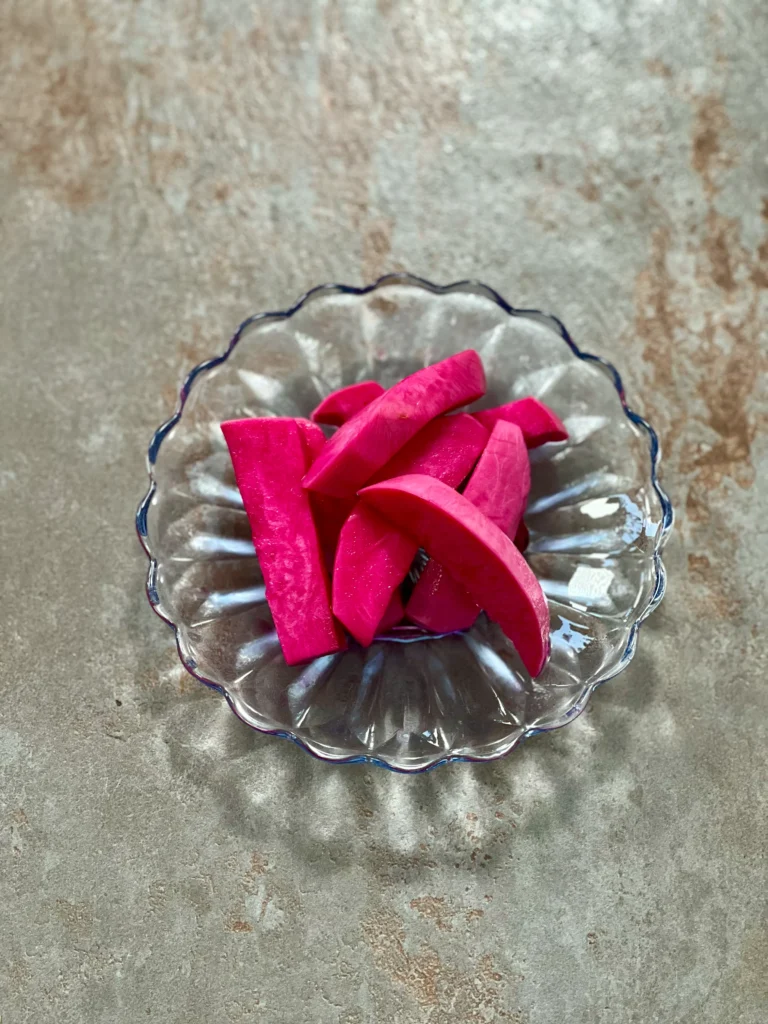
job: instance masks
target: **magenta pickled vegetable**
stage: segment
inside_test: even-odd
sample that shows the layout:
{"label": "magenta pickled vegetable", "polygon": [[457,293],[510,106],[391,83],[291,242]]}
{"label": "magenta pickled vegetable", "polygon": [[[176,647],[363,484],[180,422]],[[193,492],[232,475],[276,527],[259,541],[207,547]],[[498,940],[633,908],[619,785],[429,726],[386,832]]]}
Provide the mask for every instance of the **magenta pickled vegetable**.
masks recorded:
{"label": "magenta pickled vegetable", "polygon": [[402,621],[404,617],[404,606],[399,589],[396,588],[393,593],[390,602],[380,623],[376,631],[377,635],[385,634]]}
{"label": "magenta pickled vegetable", "polygon": [[326,438],[321,428],[317,425],[305,419],[296,419],[295,422],[303,437],[307,459],[307,463],[310,468],[324,448],[326,443]]}
{"label": "magenta pickled vegetable", "polygon": [[[527,448],[520,427],[500,419],[494,426],[488,442],[464,490],[464,496],[505,533],[513,538],[522,519],[530,488],[530,471]],[[473,624],[481,609],[468,593],[438,561],[430,559],[413,591],[406,610],[407,617],[413,622],[434,632],[443,633],[466,629]]]}
{"label": "magenta pickled vegetable", "polygon": [[331,393],[323,399],[311,414],[311,419],[316,423],[339,427],[386,390],[378,382],[368,380],[346,386]]}
{"label": "magenta pickled vegetable", "polygon": [[361,491],[361,499],[396,526],[410,535],[414,543],[425,548],[430,555],[441,563],[500,627],[514,644],[529,673],[535,677],[541,672],[547,657],[549,646],[549,616],[546,600],[536,577],[510,539],[465,497],[441,482],[423,475],[411,475],[377,483]]}
{"label": "magenta pickled vegetable", "polygon": [[[266,594],[286,661],[293,664],[345,648],[344,628],[364,646],[405,619],[441,634],[470,627],[482,607],[514,642],[531,674],[540,672],[548,651],[548,610],[541,587],[515,545],[524,548],[529,541],[523,515],[531,482],[527,448],[568,437],[564,426],[552,410],[533,397],[472,414],[446,415],[484,395],[486,379],[478,353],[468,349],[407,377],[386,391],[375,381],[361,381],[329,394],[312,413],[312,420],[279,418],[232,421],[223,426],[266,583]],[[404,609],[400,588],[421,545],[431,557]],[[318,424],[339,426],[328,440]],[[463,495],[455,491],[467,480]]]}
{"label": "magenta pickled vegetable", "polygon": [[[357,498],[337,498],[317,492],[310,492],[310,503],[317,532],[329,572],[332,572],[339,535],[344,523],[356,504]],[[326,437],[319,426],[307,420],[297,419],[297,423],[304,436],[308,458],[307,469],[311,466],[326,444]]]}
{"label": "magenta pickled vegetable", "polygon": [[565,426],[552,410],[534,397],[527,397],[495,408],[478,411],[473,414],[490,432],[497,421],[501,420],[516,424],[522,431],[528,448],[534,448],[548,442],[567,440],[568,434]]}
{"label": "magenta pickled vegetable", "polygon": [[334,614],[362,646],[370,645],[388,608],[394,592],[408,573],[418,548],[410,536],[379,515],[368,505],[358,502],[341,530],[333,571],[332,598]]}
{"label": "magenta pickled vegetable", "polygon": [[345,649],[346,639],[331,610],[329,580],[307,492],[300,484],[310,462],[306,435],[295,419],[268,418],[232,421],[221,424],[230,451],[236,478],[248,517],[265,584],[267,598],[285,660],[289,665]]}
{"label": "magenta pickled vegetable", "polygon": [[420,473],[440,479],[452,486],[458,486],[470,472],[488,441],[489,431],[472,416],[464,412],[453,415],[436,418],[426,425],[377,472],[366,484],[370,484],[393,477],[413,473]]}
{"label": "magenta pickled vegetable", "polygon": [[329,441],[304,478],[304,484],[307,488],[340,497],[353,495],[422,428],[433,418],[480,398],[485,393],[485,376],[480,358],[474,350],[466,350],[413,374],[386,391],[345,423]]}
{"label": "magenta pickled vegetable", "polygon": [[[395,590],[405,578],[418,549],[412,539],[374,513],[366,504],[358,503],[342,528],[336,552],[333,576],[333,610],[335,615],[361,644],[367,646],[371,643]],[[454,488],[466,477],[483,449],[488,435],[484,428],[466,413],[434,420],[406,445],[381,472],[388,474],[394,466],[402,473],[411,470],[437,477]]]}
{"label": "magenta pickled vegetable", "polygon": [[316,492],[308,492],[310,496],[310,503],[321,546],[325,556],[329,573],[332,573],[339,537],[343,526],[357,503],[357,498],[337,498]]}
{"label": "magenta pickled vegetable", "polygon": [[523,516],[529,495],[531,480],[528,453],[522,431],[514,423],[499,421],[494,426],[487,444],[464,490],[464,496],[470,501],[504,532],[513,537]]}

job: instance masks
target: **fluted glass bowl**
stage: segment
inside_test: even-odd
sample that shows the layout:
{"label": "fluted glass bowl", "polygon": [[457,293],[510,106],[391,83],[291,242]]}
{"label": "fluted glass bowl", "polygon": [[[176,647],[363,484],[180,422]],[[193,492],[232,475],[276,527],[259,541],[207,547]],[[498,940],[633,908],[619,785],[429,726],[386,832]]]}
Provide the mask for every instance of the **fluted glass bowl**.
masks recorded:
{"label": "fluted glass bowl", "polygon": [[[634,654],[639,625],[662,599],[666,582],[660,552],[672,522],[672,508],[658,481],[659,446],[652,428],[627,407],[619,375],[608,363],[578,350],[559,321],[535,311],[513,309],[490,288],[471,281],[440,287],[407,275],[391,275],[364,289],[333,285],[313,289],[288,311],[254,315],[240,327],[224,353],[197,366],[184,382],[176,412],[155,434],[148,453],[150,488],[137,513],[137,530],[150,560],[147,590],[152,607],[175,631],[179,654],[188,672],[225,696],[235,714],[254,729],[292,739],[314,755],[332,761],[363,761],[404,772],[418,772],[452,760],[486,760],[501,757],[527,736],[562,726],[582,711],[595,687],[624,669]],[[526,555],[548,598],[551,622],[551,656],[541,676],[531,680],[510,641],[484,616],[466,633],[434,637],[407,626],[363,649],[353,644],[348,651],[293,668],[284,663],[265,599],[263,582],[220,424],[223,420],[252,416],[306,416],[329,391],[368,377],[389,386],[419,368],[470,346],[481,354],[488,380],[487,407],[532,394],[551,406],[566,424],[570,440],[532,451],[532,485],[526,517],[531,539]]]}

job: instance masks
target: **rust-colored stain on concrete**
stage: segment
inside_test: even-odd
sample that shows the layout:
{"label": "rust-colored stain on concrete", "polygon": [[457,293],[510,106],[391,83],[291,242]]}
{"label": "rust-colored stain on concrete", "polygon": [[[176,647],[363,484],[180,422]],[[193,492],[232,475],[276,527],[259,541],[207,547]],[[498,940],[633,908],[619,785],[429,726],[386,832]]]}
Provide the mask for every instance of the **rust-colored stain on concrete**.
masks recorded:
{"label": "rust-colored stain on concrete", "polygon": [[706,194],[711,198],[718,192],[717,176],[719,171],[732,166],[737,162],[732,150],[726,148],[723,137],[728,131],[730,122],[721,96],[712,93],[701,97],[695,102],[695,120],[692,145],[692,155],[691,160],[693,168],[701,177]]}
{"label": "rust-colored stain on concrete", "polygon": [[4,111],[2,134],[5,150],[11,154],[17,174],[24,180],[48,189],[58,201],[77,209],[107,196],[121,153],[121,140],[125,138],[126,105],[124,76],[117,53],[92,20],[74,5],[67,33],[57,32],[56,23],[37,5],[22,6],[13,2],[0,10],[0,108]]}
{"label": "rust-colored stain on concrete", "polygon": [[257,851],[252,854],[249,870],[246,873],[246,885],[252,884],[253,880],[266,874],[269,867],[269,863],[266,857]]}
{"label": "rust-colored stain on concrete", "polygon": [[407,936],[405,925],[392,910],[379,910],[363,922],[363,936],[371,950],[375,966],[393,981],[407,990],[420,1006],[431,1009],[435,1021],[461,1020],[471,1024],[483,1024],[490,1019],[521,1022],[527,1018],[522,1010],[510,1008],[510,1000],[514,993],[514,988],[523,978],[519,975],[508,981],[496,967],[493,955],[489,953],[482,954],[469,971],[449,965],[429,945],[422,945],[417,953],[406,948]]}
{"label": "rust-colored stain on concrete", "polygon": [[376,967],[385,972],[391,979],[407,988],[420,1004],[434,1006],[438,1005],[438,978],[444,968],[436,952],[428,947],[416,954],[407,952],[404,945],[406,937],[405,926],[393,912],[382,910],[372,915],[363,925],[363,936],[371,949]]}
{"label": "rust-colored stain on concrete", "polygon": [[[693,469],[698,485],[708,489],[716,488],[727,475],[742,487],[750,486],[754,478],[754,468],[751,458],[751,446],[756,430],[756,424],[749,411],[749,400],[756,383],[762,362],[754,330],[751,325],[724,321],[721,329],[730,342],[730,350],[724,353],[714,340],[706,337],[701,349],[702,360],[707,373],[699,380],[698,390],[706,409],[704,421],[716,436],[714,444],[682,463],[683,470]],[[753,306],[748,312],[748,319],[754,317],[756,311]]]}
{"label": "rust-colored stain on concrete", "polygon": [[670,80],[673,76],[673,72],[669,65],[660,59],[657,58],[645,59],[644,65],[647,71],[650,75]]}
{"label": "rust-colored stain on concrete", "polygon": [[233,932],[248,933],[253,931],[253,927],[249,922],[237,919],[235,919],[228,926],[229,930]]}
{"label": "rust-colored stain on concrete", "polygon": [[697,554],[692,552],[687,555],[689,572],[700,574],[706,574],[711,568],[711,563],[709,557],[705,554]]}
{"label": "rust-colored stain on concrete", "polygon": [[453,915],[451,909],[447,906],[445,897],[423,896],[410,900],[410,907],[420,915],[433,921],[438,929],[444,931],[450,931],[454,928],[451,919]]}
{"label": "rust-colored stain on concrete", "polygon": [[672,296],[674,284],[667,263],[671,242],[671,229],[666,225],[656,229],[651,236],[651,254],[649,264],[637,277],[635,285],[635,304],[637,312],[635,327],[638,336],[644,343],[643,356],[653,369],[653,385],[666,396],[675,388],[674,360],[675,336],[678,329],[683,327],[682,316],[673,303]]}
{"label": "rust-colored stain on concrete", "polygon": [[737,242],[737,235],[739,228],[738,222],[720,216],[714,210],[710,210],[707,219],[707,230],[704,241],[704,248],[709,259],[711,277],[714,284],[723,291],[730,294],[737,288],[732,263],[732,255],[733,247]]}
{"label": "rust-colored stain on concrete", "polygon": [[667,439],[667,458],[686,479],[686,521],[698,548],[708,547],[719,555],[703,574],[700,554],[688,559],[698,585],[708,594],[705,605],[713,613],[728,616],[740,614],[745,606],[737,577],[719,566],[737,540],[727,517],[712,515],[722,488],[732,483],[741,488],[751,488],[756,478],[752,450],[759,425],[753,398],[767,366],[761,339],[763,330],[759,303],[764,281],[764,238],[753,253],[742,240],[742,220],[724,215],[718,208],[718,197],[727,183],[727,172],[738,163],[733,151],[733,132],[722,98],[714,92],[694,100],[692,164],[702,187],[706,209],[705,218],[689,230],[668,218],[652,232],[649,265],[638,275],[635,286],[636,332],[644,344],[644,357],[651,370],[653,387],[648,400]]}
{"label": "rust-colored stain on concrete", "polygon": [[[709,208],[697,242],[676,234],[668,223],[653,233],[651,262],[636,280],[637,333],[645,342],[644,355],[654,372],[654,383],[665,401],[657,404],[661,415],[667,414],[670,433],[683,435],[679,364],[690,361],[695,373],[703,371],[696,387],[706,410],[702,421],[718,435],[718,440],[685,460],[702,487],[716,487],[727,474],[746,486],[752,478],[750,455],[755,426],[749,411],[749,398],[757,382],[762,358],[758,341],[760,326],[756,303],[762,252],[753,257],[740,241],[740,221],[722,215],[715,206],[715,170],[733,165],[731,155],[722,148],[721,135],[729,126],[723,103],[713,94],[698,102],[693,164],[701,179]],[[695,262],[695,287],[672,274],[671,262],[682,250]]]}
{"label": "rust-colored stain on concrete", "polygon": [[583,183],[576,187],[576,191],[589,203],[596,203],[600,201],[601,197],[601,191],[598,183],[599,181],[600,169],[598,165],[591,161],[586,164]]}
{"label": "rust-colored stain on concrete", "polygon": [[374,311],[383,316],[389,317],[398,311],[398,304],[382,295],[375,295],[368,302],[369,308]]}
{"label": "rust-colored stain on concrete", "polygon": [[80,936],[86,936],[91,932],[94,922],[93,908],[83,902],[75,902],[59,897],[55,902],[55,909],[57,915],[68,931]]}
{"label": "rust-colored stain on concrete", "polygon": [[385,218],[379,218],[367,224],[363,237],[363,257],[362,270],[363,280],[367,283],[379,278],[384,272],[396,269],[389,261],[392,247],[391,238],[393,226],[391,219]]}

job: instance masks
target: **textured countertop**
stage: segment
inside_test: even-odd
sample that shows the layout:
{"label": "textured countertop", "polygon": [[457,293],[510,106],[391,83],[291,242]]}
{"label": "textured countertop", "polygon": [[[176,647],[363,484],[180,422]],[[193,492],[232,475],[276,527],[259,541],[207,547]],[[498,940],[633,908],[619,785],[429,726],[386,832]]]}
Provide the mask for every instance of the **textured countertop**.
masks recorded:
{"label": "textured countertop", "polygon": [[[668,5],[651,0],[533,0],[529,3],[439,0],[197,0],[6,0],[0,7],[0,576],[3,603],[0,642],[0,1016],[3,1024],[109,1024],[223,1022],[614,1024],[763,1024],[768,1019],[766,586],[766,442],[768,323],[768,7],[763,0]],[[493,764],[453,766],[413,779],[361,767],[329,768],[286,742],[250,734],[211,693],[180,671],[169,632],[151,613],[142,590],[146,565],[133,531],[133,511],[145,488],[144,453],[151,431],[170,412],[181,373],[215,350],[250,311],[284,306],[320,280],[361,283],[400,267],[443,281],[477,275],[517,302],[558,311],[580,344],[617,362],[633,404],[660,429],[665,451],[663,478],[679,513],[667,554],[669,595],[643,631],[638,657],[626,673],[601,690],[578,722]]]}

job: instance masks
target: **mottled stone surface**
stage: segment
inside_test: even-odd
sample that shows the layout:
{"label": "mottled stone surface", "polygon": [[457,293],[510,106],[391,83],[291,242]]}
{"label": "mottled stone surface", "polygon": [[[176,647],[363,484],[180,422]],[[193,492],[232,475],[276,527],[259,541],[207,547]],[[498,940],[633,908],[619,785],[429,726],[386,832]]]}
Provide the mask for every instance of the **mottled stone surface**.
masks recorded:
{"label": "mottled stone surface", "polygon": [[[768,1018],[766,584],[766,356],[768,352],[768,106],[765,82],[768,10],[764,0],[663,4],[650,0],[475,0],[269,0],[5,0],[0,6],[0,578],[3,628],[0,643],[0,1012],[3,1024],[249,1021],[398,1024],[509,1021],[518,1024],[763,1024]],[[332,278],[359,284],[390,268],[406,268],[440,281],[476,274],[518,302],[559,311],[582,344],[619,364],[633,402],[658,425],[665,445],[665,481],[681,513],[667,556],[671,582],[666,603],[645,629],[635,664],[601,692],[579,722],[490,766],[456,766],[413,780],[362,768],[327,768],[286,742],[250,735],[212,694],[180,672],[169,635],[143,598],[144,562],[131,521],[144,487],[144,450],[151,431],[170,409],[181,372],[214,350],[249,311],[287,304],[309,285]]]}

